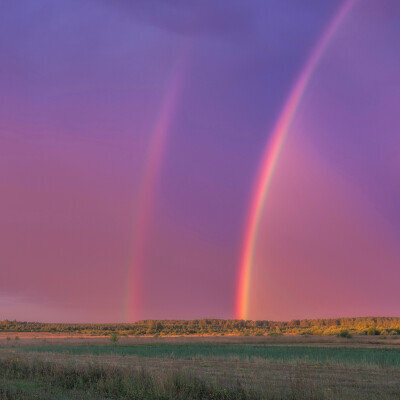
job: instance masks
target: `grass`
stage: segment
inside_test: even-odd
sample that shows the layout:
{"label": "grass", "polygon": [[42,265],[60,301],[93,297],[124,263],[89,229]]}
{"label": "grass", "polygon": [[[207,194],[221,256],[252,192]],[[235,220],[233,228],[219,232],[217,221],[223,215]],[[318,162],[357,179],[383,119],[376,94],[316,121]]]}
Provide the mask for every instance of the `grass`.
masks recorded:
{"label": "grass", "polygon": [[371,339],[366,337],[349,339],[333,337],[327,338],[281,336],[277,338],[255,338],[229,337],[216,339],[194,338],[122,338],[119,344],[112,344],[109,339],[51,339],[43,341],[22,338],[18,344],[5,342],[0,343],[0,400],[32,399],[51,400],[109,400],[113,399],[138,400],[202,399],[227,400],[313,400],[383,400],[400,399],[400,347],[396,341]]}
{"label": "grass", "polygon": [[[0,360],[0,399],[4,400],[44,398],[36,396],[51,396],[47,398],[66,398],[71,391],[75,395],[79,393],[86,398],[162,400],[204,400],[208,399],[221,400],[257,400],[260,395],[250,390],[245,390],[238,383],[233,387],[220,387],[213,385],[198,377],[182,373],[152,374],[142,369],[138,370],[132,370],[91,364],[76,366],[70,366],[54,363],[41,361],[29,362],[14,358]],[[38,386],[32,382],[41,382]],[[12,385],[15,380],[20,383]],[[40,386],[41,394],[37,390]]]}
{"label": "grass", "polygon": [[41,382],[25,380],[15,380],[0,378],[0,399],[3,400],[83,400],[81,399],[90,400],[99,400],[99,399],[91,396],[84,392],[71,390],[66,392],[54,385],[45,385]]}
{"label": "grass", "polygon": [[212,357],[248,359],[261,359],[283,361],[299,361],[317,363],[332,363],[400,367],[400,348],[392,348],[334,347],[299,346],[281,345],[251,345],[229,344],[193,343],[172,344],[168,343],[157,343],[153,344],[115,345],[49,345],[27,346],[21,348],[27,352],[60,353],[72,355],[82,355],[86,354],[97,355],[110,355],[133,356],[160,358],[189,359],[195,359]]}

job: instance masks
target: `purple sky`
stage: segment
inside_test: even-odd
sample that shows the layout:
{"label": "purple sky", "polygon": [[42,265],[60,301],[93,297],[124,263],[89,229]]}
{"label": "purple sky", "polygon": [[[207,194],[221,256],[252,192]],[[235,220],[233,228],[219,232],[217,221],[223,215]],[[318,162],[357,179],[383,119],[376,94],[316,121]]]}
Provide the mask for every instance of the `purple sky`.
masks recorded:
{"label": "purple sky", "polygon": [[[140,297],[128,310],[133,319],[168,318],[232,317],[239,260],[252,187],[268,137],[303,64],[342,1],[308,0],[232,1],[98,0],[2,0],[0,10],[0,319],[63,321],[125,321],[128,284],[136,259],[132,252],[136,219],[154,126],[162,113],[174,65],[183,59],[179,90],[170,118],[151,201],[151,215],[146,221],[146,237],[141,248]],[[396,0],[360,0],[340,27],[311,80],[292,127],[272,184],[271,202],[265,207],[250,315],[254,318],[295,318],[340,315],[399,314],[400,295],[395,290],[400,278],[400,93],[400,3]],[[344,295],[337,301],[338,286]]]}

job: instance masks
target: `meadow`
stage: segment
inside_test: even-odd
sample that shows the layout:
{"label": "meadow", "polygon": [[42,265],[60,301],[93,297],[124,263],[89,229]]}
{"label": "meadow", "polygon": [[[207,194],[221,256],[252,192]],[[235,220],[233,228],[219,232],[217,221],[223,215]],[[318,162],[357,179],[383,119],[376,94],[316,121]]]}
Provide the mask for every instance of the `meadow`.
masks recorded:
{"label": "meadow", "polygon": [[400,340],[395,336],[355,336],[348,338],[325,336],[274,335],[264,336],[180,337],[119,337],[114,344],[108,337],[62,336],[61,335],[37,334],[0,335],[0,399],[182,399],[294,399],[400,399]]}
{"label": "meadow", "polygon": [[278,361],[301,362],[351,364],[400,367],[400,348],[373,348],[351,347],[333,347],[276,345],[258,344],[224,344],[202,343],[152,343],[154,344],[111,345],[43,345],[22,347],[25,352],[58,353],[72,355],[104,355],[135,356],[153,358],[192,359],[219,358],[225,359],[274,360]]}

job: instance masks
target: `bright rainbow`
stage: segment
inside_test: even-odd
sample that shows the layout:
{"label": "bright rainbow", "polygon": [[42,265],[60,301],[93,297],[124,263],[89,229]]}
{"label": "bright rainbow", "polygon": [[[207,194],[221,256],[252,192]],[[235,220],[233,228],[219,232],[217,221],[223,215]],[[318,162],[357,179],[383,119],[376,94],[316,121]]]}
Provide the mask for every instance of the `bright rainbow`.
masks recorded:
{"label": "bright rainbow", "polygon": [[157,183],[159,179],[160,171],[167,138],[176,108],[177,99],[183,85],[184,69],[185,60],[181,57],[177,61],[173,67],[168,82],[164,98],[161,104],[161,108],[150,136],[150,142],[138,193],[136,211],[134,219],[133,237],[132,242],[131,253],[132,263],[128,275],[127,282],[124,321],[132,321],[135,317],[140,302],[141,292],[142,271],[144,263],[144,252],[147,236],[150,226],[154,200]]}
{"label": "bright rainbow", "polygon": [[258,174],[254,190],[245,232],[241,258],[240,262],[235,311],[236,318],[241,319],[248,319],[249,297],[250,285],[254,254],[259,228],[260,220],[278,160],[284,143],[300,102],[311,77],[317,66],[324,52],[342,21],[357,0],[345,0],[314,49],[301,72],[295,85],[292,90],[274,129],[270,140],[266,148]]}

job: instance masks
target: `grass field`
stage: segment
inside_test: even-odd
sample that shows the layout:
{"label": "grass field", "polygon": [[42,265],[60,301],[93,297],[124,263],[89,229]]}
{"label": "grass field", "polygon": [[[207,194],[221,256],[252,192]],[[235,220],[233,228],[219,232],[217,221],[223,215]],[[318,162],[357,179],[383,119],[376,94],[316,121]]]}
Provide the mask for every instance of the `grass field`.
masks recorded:
{"label": "grass field", "polygon": [[373,348],[351,347],[327,347],[305,346],[275,345],[257,345],[194,343],[176,344],[160,343],[152,344],[116,345],[49,345],[27,346],[22,349],[27,352],[60,353],[75,355],[91,354],[96,355],[110,355],[151,357],[155,358],[164,357],[183,359],[220,358],[256,359],[321,363],[337,363],[342,364],[347,363],[363,365],[388,366],[400,367],[400,348]]}
{"label": "grass field", "polygon": [[199,399],[394,399],[400,399],[400,341],[395,338],[377,339],[358,337],[350,339],[285,336],[280,337],[166,338],[124,338],[117,344],[113,344],[106,338],[45,338],[27,336],[18,339],[0,339],[0,399]]}

